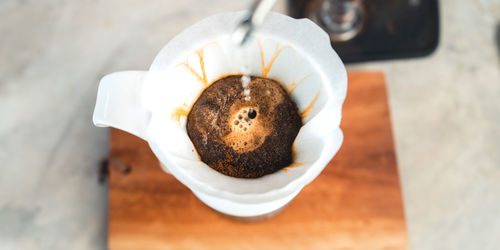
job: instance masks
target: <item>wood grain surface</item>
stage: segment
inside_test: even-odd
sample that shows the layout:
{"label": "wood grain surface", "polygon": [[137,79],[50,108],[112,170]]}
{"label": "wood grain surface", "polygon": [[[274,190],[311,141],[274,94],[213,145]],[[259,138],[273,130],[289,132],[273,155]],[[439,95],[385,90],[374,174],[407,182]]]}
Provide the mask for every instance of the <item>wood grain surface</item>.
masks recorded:
{"label": "wood grain surface", "polygon": [[316,179],[302,190],[299,194],[282,212],[272,219],[255,223],[239,222],[223,216],[204,205],[183,185],[170,175],[162,171],[157,160],[145,142],[136,137],[115,129],[111,129],[111,156],[131,167],[129,173],[115,163],[110,163],[109,190],[109,249],[407,249],[407,237],[400,186],[393,142],[389,112],[383,74],[376,72],[350,72],[349,76],[348,93],[343,112],[342,127],[345,139],[340,151]]}

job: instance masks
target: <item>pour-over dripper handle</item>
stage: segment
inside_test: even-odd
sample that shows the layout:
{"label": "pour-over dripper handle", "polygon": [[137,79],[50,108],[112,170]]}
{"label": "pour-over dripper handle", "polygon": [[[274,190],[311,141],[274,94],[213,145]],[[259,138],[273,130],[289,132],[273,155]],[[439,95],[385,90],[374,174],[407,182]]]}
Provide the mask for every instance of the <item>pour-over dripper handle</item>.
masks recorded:
{"label": "pour-over dripper handle", "polygon": [[143,81],[148,71],[123,71],[106,75],[100,80],[96,103],[93,116],[93,121],[96,126],[103,127],[114,127],[125,131],[144,139],[146,138],[146,129],[151,116],[149,111],[142,107],[140,100],[140,94],[142,90]]}

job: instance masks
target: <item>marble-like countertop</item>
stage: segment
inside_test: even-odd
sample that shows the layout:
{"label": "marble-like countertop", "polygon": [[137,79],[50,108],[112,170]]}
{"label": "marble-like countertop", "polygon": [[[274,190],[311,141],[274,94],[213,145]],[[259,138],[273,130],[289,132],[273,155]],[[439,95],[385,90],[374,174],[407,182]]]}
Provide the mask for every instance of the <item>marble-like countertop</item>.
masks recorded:
{"label": "marble-like countertop", "polygon": [[[216,13],[244,9],[250,1],[228,1],[162,0],[140,1],[127,0],[69,1],[0,0],[0,163],[0,249],[106,249],[106,186],[98,183],[98,164],[107,153],[107,130],[93,127],[91,120],[98,80],[107,73],[131,69],[147,69],[155,55],[170,38],[203,17]],[[500,38],[500,2],[496,0],[459,1],[443,0],[441,4],[442,26],[441,41],[437,52],[427,58],[349,65],[350,70],[382,70],[386,73],[399,166],[402,182],[411,249],[497,249],[500,245],[500,90],[500,64],[498,47]],[[284,1],[275,9],[284,12]]]}

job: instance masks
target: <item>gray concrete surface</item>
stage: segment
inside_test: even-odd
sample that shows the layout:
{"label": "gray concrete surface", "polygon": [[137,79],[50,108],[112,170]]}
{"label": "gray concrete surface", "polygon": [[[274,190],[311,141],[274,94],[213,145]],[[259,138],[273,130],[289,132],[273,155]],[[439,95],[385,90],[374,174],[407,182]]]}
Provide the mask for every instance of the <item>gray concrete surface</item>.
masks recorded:
{"label": "gray concrete surface", "polygon": [[[148,1],[120,0],[95,1],[29,0],[22,1],[0,0],[0,163],[0,249],[106,249],[106,186],[97,184],[98,163],[107,153],[107,130],[93,127],[91,119],[98,80],[106,73],[130,69],[147,69],[157,52],[170,38],[201,18],[220,12],[244,9],[249,1],[152,0]],[[399,166],[402,182],[411,249],[500,249],[500,50],[500,0],[445,0],[441,2],[442,26],[441,44],[435,54],[426,58],[351,65],[350,70],[382,70],[386,73]],[[283,2],[275,9],[283,11]]]}

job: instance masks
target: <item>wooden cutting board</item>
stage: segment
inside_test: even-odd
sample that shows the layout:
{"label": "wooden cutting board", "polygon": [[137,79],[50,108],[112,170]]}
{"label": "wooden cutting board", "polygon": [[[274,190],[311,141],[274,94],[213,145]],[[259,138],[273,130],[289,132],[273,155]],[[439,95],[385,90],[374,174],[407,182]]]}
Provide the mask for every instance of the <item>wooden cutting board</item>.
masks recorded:
{"label": "wooden cutting board", "polygon": [[348,94],[343,110],[342,128],[344,132],[345,140],[339,152],[318,177],[301,191],[297,197],[282,212],[272,219],[255,223],[239,222],[223,216],[204,205],[183,185],[170,175],[162,171],[157,160],[145,142],[136,137],[115,129],[111,129],[111,155],[115,160],[110,163],[109,171],[109,249],[407,249],[407,235],[398,173],[393,142],[386,90],[383,73],[373,72],[349,72]]}

